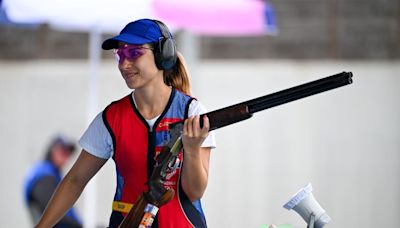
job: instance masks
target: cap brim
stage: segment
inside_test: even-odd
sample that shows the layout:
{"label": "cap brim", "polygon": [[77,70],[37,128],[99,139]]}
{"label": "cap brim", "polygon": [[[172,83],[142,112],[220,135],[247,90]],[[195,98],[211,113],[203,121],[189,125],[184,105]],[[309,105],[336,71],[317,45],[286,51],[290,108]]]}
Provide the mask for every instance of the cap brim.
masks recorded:
{"label": "cap brim", "polygon": [[121,34],[119,35],[109,39],[105,40],[102,45],[102,49],[107,50],[113,49],[118,47],[119,42],[121,42],[129,44],[135,44],[139,45],[155,42],[152,40],[141,36],[129,34]]}

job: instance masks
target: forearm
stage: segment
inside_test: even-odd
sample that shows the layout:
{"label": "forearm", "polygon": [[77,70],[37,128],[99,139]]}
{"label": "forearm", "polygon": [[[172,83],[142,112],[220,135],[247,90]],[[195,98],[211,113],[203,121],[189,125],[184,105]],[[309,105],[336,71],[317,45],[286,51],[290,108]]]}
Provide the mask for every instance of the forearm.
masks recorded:
{"label": "forearm", "polygon": [[67,216],[65,216],[56,224],[61,227],[76,228],[82,228],[83,225],[75,219]]}
{"label": "forearm", "polygon": [[89,181],[105,163],[107,160],[96,157],[83,150],[75,163],[71,169],[65,177],[57,188],[50,201],[41,219],[36,227],[42,227],[44,228],[53,227],[73,205],[79,197],[83,190],[86,185]]}
{"label": "forearm", "polygon": [[198,148],[198,151],[186,151],[184,154],[184,158],[181,181],[183,189],[188,197],[192,202],[202,197],[204,193],[208,183],[208,164],[209,148]]}
{"label": "forearm", "polygon": [[81,194],[86,183],[82,183],[75,177],[69,173],[63,180],[57,188],[47,206],[37,226],[38,228],[43,227],[52,227],[61,219],[62,219],[65,214],[74,204]]}

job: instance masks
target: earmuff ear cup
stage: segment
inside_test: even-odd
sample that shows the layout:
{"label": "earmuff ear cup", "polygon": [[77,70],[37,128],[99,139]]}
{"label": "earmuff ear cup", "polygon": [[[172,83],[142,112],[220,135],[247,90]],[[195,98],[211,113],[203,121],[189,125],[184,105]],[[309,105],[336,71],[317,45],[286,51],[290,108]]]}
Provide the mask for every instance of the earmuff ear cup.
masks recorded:
{"label": "earmuff ear cup", "polygon": [[172,68],[175,64],[177,59],[176,48],[176,47],[175,43],[173,39],[167,38],[169,39],[164,39],[159,42],[154,48],[155,52],[154,51],[156,66],[161,70],[168,70]]}
{"label": "earmuff ear cup", "polygon": [[161,52],[162,50],[162,67],[167,70],[172,68],[175,65],[177,56],[176,51],[176,46],[174,40],[170,38],[167,38],[164,43]]}
{"label": "earmuff ear cup", "polygon": [[160,30],[163,35],[163,37],[155,46],[155,53],[154,51],[156,66],[161,70],[167,70],[172,69],[172,68],[175,64],[177,59],[176,46],[175,42],[168,29],[162,22],[154,20],[155,23],[159,26]]}

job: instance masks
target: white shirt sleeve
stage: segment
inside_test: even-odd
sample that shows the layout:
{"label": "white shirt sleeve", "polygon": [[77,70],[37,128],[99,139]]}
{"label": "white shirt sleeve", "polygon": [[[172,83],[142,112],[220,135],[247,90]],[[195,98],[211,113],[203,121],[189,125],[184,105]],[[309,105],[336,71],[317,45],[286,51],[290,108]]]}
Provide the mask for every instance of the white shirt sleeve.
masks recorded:
{"label": "white shirt sleeve", "polygon": [[[207,112],[206,108],[197,100],[195,99],[194,98],[189,106],[188,116],[190,117],[195,115],[199,115],[203,114]],[[216,143],[214,131],[210,131],[208,136],[205,140],[202,145],[202,147],[209,147],[213,149],[216,148]]]}
{"label": "white shirt sleeve", "polygon": [[95,118],[89,126],[82,136],[79,141],[79,145],[86,151],[91,154],[97,157],[105,159],[109,159],[113,154],[113,144],[111,136],[104,123],[102,116],[102,111]]}

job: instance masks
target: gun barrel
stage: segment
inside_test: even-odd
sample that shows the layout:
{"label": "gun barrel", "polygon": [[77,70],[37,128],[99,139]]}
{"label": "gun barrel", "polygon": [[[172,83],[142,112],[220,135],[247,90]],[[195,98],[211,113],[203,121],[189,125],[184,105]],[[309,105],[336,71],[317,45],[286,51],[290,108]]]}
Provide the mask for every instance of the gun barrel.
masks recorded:
{"label": "gun barrel", "polygon": [[242,102],[248,105],[250,113],[254,113],[260,111],[276,106],[293,101],[313,95],[330,90],[343,86],[347,85],[352,83],[352,72],[343,72],[341,73],[324,78],[313,81],[300,85],[277,92],[261,97],[246,102]]}
{"label": "gun barrel", "polygon": [[220,109],[204,114],[208,116],[210,123],[210,131],[250,118],[253,113],[257,112],[283,104],[303,98],[340,87],[347,85],[352,83],[352,72],[343,72],[337,74],[313,81],[290,88],[257,98]]}

